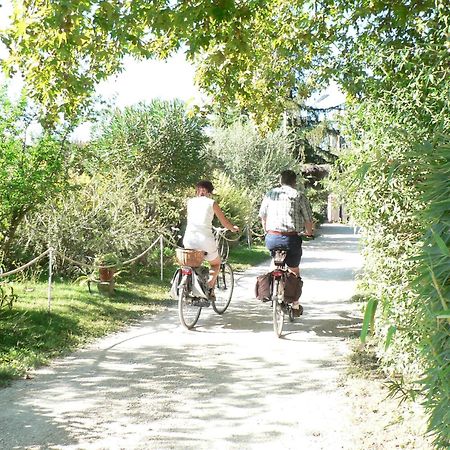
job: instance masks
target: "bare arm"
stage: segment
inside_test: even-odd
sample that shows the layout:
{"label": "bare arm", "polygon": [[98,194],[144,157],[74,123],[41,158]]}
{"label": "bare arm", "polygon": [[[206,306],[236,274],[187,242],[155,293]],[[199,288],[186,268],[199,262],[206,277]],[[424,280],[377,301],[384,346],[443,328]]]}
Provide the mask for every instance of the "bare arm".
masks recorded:
{"label": "bare arm", "polygon": [[305,222],[305,229],[306,233],[308,236],[312,236],[314,234],[313,223],[314,222],[307,221],[309,222]]}
{"label": "bare arm", "polygon": [[231,231],[235,231],[235,232],[239,231],[239,227],[235,225],[232,224],[225,216],[223,212],[219,206],[215,201],[213,205],[213,210],[215,214],[221,223],[223,227],[224,227]]}
{"label": "bare arm", "polygon": [[260,207],[259,213],[259,217],[260,217],[264,233],[266,234],[267,232],[267,224],[266,226],[267,220],[267,201],[266,197],[264,197]]}
{"label": "bare arm", "polygon": [[305,230],[307,235],[312,236],[314,233],[314,226],[313,222],[312,211],[310,203],[306,196],[303,196],[303,201],[301,201],[301,207],[302,213],[304,217],[305,223],[304,222]]}

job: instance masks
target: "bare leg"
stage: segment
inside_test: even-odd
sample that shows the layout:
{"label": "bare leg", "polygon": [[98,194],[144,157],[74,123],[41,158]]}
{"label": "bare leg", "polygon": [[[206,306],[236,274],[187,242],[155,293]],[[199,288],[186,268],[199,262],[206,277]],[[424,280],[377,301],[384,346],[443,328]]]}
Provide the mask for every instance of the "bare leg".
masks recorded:
{"label": "bare leg", "polygon": [[220,257],[217,257],[217,258],[211,261],[209,261],[210,267],[211,265],[210,272],[210,277],[208,283],[209,288],[214,288],[216,281],[220,268],[221,261]]}

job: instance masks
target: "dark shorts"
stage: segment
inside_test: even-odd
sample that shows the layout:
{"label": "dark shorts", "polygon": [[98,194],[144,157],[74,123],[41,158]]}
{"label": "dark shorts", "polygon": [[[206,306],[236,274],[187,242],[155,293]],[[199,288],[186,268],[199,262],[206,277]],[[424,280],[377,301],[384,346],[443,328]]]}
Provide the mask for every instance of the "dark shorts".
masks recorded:
{"label": "dark shorts", "polygon": [[298,267],[300,263],[302,254],[302,240],[300,236],[287,236],[270,234],[266,234],[265,241],[266,247],[271,250],[281,247],[287,248],[287,254],[285,262],[288,267]]}

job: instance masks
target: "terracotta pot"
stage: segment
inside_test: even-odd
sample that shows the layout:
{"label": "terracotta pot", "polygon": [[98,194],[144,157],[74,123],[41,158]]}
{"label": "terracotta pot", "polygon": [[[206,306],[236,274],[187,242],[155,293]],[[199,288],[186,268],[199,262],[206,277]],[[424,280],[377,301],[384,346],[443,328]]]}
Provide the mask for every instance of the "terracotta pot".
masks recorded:
{"label": "terracotta pot", "polygon": [[107,267],[109,268],[103,267],[99,267],[99,278],[101,282],[109,282],[113,280],[116,269],[117,268],[111,267]]}

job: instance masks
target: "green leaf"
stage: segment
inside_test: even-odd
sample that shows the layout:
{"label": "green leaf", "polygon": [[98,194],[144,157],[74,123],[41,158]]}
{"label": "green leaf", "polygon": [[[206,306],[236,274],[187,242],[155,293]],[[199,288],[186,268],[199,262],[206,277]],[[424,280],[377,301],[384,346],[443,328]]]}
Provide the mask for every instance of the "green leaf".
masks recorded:
{"label": "green leaf", "polygon": [[363,182],[366,175],[370,169],[372,165],[372,163],[370,162],[366,162],[361,164],[361,165],[356,172],[354,178],[351,183],[352,186],[356,181],[357,185],[361,185]]}
{"label": "green leaf", "polygon": [[360,338],[361,342],[365,342],[367,336],[370,328],[373,334],[374,326],[374,318],[378,302],[378,300],[374,299],[370,299],[367,304],[366,307],[363,322]]}
{"label": "green leaf", "polygon": [[442,253],[447,256],[450,256],[450,251],[443,239],[438,235],[434,229],[432,229],[433,236]]}
{"label": "green leaf", "polygon": [[394,335],[397,330],[397,327],[393,325],[391,325],[388,330],[385,343],[385,351],[389,347],[392,341],[392,339]]}
{"label": "green leaf", "polygon": [[436,315],[436,319],[441,320],[446,320],[444,319],[450,320],[450,312],[445,312],[443,313],[439,313]]}
{"label": "green leaf", "polygon": [[389,182],[391,181],[395,173],[400,166],[401,165],[399,161],[395,160],[395,162],[394,160],[390,166],[390,167],[387,179],[388,183]]}

